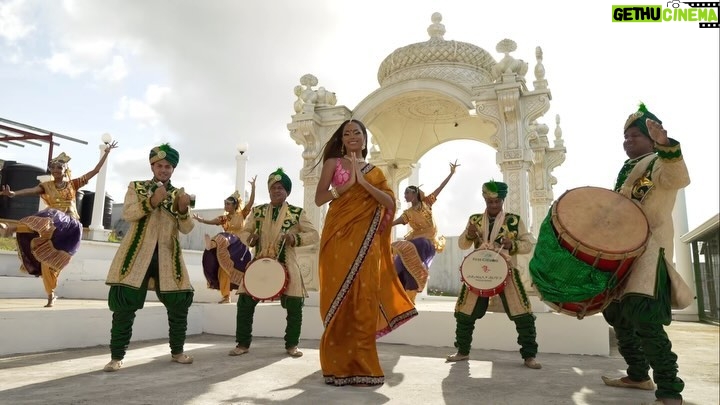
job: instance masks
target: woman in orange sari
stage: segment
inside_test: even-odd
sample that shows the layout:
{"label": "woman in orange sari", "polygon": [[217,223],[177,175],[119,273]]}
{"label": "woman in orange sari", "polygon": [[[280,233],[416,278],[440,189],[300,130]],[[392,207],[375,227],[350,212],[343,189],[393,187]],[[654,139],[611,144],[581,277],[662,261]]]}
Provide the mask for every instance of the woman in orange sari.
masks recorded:
{"label": "woman in orange sari", "polygon": [[359,120],[344,121],[323,148],[323,166],[314,201],[319,206],[330,202],[322,233],[319,258],[320,310],[325,329],[320,342],[320,359],[325,383],[337,386],[349,385],[362,386],[380,385],[384,383],[384,376],[377,353],[376,340],[415,316],[417,312],[395,273],[391,252],[391,224],[394,215],[395,199],[382,171],[364,160],[367,155],[367,130]]}

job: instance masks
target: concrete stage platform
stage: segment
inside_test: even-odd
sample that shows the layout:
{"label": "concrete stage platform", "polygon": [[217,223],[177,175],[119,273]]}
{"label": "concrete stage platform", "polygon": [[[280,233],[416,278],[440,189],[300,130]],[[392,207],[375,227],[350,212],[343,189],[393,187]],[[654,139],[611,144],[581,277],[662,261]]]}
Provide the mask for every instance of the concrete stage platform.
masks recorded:
{"label": "concrete stage platform", "polygon": [[[452,350],[435,346],[379,343],[378,350],[387,381],[383,386],[370,388],[326,386],[323,381],[320,369],[317,340],[304,338],[300,341],[304,356],[296,359],[285,356],[282,338],[255,338],[249,353],[238,357],[226,356],[235,343],[231,336],[201,334],[188,337],[185,348],[196,359],[192,365],[171,364],[167,339],[135,341],[131,344],[122,369],[114,374],[101,371],[109,359],[107,344],[83,349],[65,349],[0,357],[0,405],[92,405],[97,404],[156,405],[274,404],[293,405],[321,404],[334,405],[382,404],[397,405],[413,404],[488,405],[637,405],[654,401],[654,391],[606,387],[601,380],[601,375],[622,376],[625,365],[614,346],[608,356],[595,356],[545,353],[541,350],[538,359],[544,365],[540,371],[523,367],[517,352],[473,349],[470,362],[446,363],[444,357]],[[675,322],[667,329],[679,359],[680,376],[686,383],[684,396],[686,405],[718,405],[718,326],[686,322]],[[46,319],[38,319],[23,331],[25,338],[38,335],[34,328]],[[61,328],[43,337],[48,340],[61,338],[69,330]],[[48,316],[63,309],[45,311]],[[4,327],[0,334],[8,333]]]}
{"label": "concrete stage platform", "polygon": [[[105,300],[58,299],[53,308],[42,308],[47,299],[28,299],[6,298],[0,300],[0,355],[108,345],[111,315]],[[539,350],[543,353],[609,355],[609,328],[601,315],[590,316],[580,321],[566,315],[540,311],[536,316]],[[397,330],[379,340],[384,343],[397,343],[442,348],[443,353],[452,349],[454,341],[455,321],[453,314],[455,299],[448,297],[429,297],[417,301],[418,316]],[[218,335],[235,336],[236,304],[196,303],[189,310],[188,335],[205,333]],[[519,351],[514,323],[503,313],[489,313],[483,319],[477,322],[473,338],[473,348],[489,350]],[[144,309],[138,311],[132,337],[133,341],[167,337],[167,320],[164,307],[158,301],[147,301]],[[285,311],[277,302],[257,304],[252,334],[258,337],[283,337],[285,325]],[[304,308],[301,340],[316,340],[321,337],[323,329],[317,303],[317,293],[311,293]],[[534,307],[545,306],[534,297]],[[153,293],[149,293],[148,298],[156,299]]]}

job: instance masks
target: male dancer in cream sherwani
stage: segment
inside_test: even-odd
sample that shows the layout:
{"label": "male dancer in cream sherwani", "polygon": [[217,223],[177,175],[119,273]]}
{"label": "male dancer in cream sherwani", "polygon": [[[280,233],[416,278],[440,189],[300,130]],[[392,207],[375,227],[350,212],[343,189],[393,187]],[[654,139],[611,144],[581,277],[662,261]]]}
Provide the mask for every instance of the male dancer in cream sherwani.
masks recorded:
{"label": "male dancer in cream sherwani", "polygon": [[104,367],[104,371],[113,372],[121,368],[132,333],[132,328],[137,310],[143,308],[148,288],[154,290],[167,310],[169,326],[169,340],[172,362],[187,364],[193,363],[193,358],[183,352],[186,336],[188,311],[193,299],[193,291],[178,239],[179,232],[187,234],[194,228],[194,222],[189,213],[190,197],[184,190],[171,184],[170,179],[179,161],[179,153],[166,143],[150,150],[149,158],[153,179],[130,182],[124,199],[123,218],[130,223],[130,228],[124,237],[112,262],[106,281],[110,285],[108,304],[113,314],[110,345],[111,361]]}

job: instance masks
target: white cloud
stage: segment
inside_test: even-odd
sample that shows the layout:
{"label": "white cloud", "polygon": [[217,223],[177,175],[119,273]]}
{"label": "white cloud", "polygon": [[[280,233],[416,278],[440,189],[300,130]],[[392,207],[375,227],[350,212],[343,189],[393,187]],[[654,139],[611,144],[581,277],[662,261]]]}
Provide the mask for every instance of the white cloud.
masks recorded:
{"label": "white cloud", "polygon": [[88,72],[95,80],[112,82],[116,82],[125,78],[128,73],[127,63],[124,57],[113,52],[116,45],[113,41],[102,39],[94,39],[90,40],[73,38],[73,36],[62,37],[57,45],[57,49],[50,58],[46,59],[45,64],[51,72],[65,74],[71,77],[77,77]]}
{"label": "white cloud", "polygon": [[112,59],[112,63],[101,70],[95,73],[95,78],[111,82],[115,82],[119,81],[123,79],[128,75],[128,70],[124,58],[116,55]]}
{"label": "white cloud", "polygon": [[160,115],[155,107],[162,102],[165,97],[172,93],[170,88],[157,85],[149,85],[146,91],[143,99],[136,99],[124,96],[120,99],[118,107],[114,114],[114,119],[123,120],[127,119],[137,121],[141,127],[154,126],[158,124],[160,120]]}
{"label": "white cloud", "polygon": [[23,8],[25,4],[25,0],[10,0],[12,1],[0,2],[0,36],[11,42],[16,41],[23,38],[36,29],[35,25],[26,23],[22,15]]}
{"label": "white cloud", "polygon": [[65,74],[71,77],[75,77],[87,71],[87,69],[81,66],[76,65],[69,54],[63,52],[53,53],[53,55],[44,61],[45,66],[52,72]]}

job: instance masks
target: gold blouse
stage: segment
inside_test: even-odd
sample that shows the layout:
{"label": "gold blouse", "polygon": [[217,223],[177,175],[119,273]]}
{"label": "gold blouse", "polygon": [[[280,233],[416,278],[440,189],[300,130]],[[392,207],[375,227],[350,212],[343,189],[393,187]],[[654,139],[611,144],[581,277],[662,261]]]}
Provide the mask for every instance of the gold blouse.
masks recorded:
{"label": "gold blouse", "polygon": [[433,218],[432,209],[432,205],[436,202],[436,198],[432,193],[422,200],[419,207],[406,209],[401,216],[404,222],[410,227],[410,231],[404,237],[405,240],[411,240],[419,238],[426,238],[433,242],[437,251],[440,252],[443,250],[445,243],[444,237],[437,238],[437,228]]}
{"label": "gold blouse", "polygon": [[53,180],[40,183],[40,187],[45,191],[40,196],[48,207],[64,212],[74,218],[79,220],[79,216],[76,205],[76,190],[84,186],[89,182],[85,175],[62,184],[65,185],[58,188]]}
{"label": "gold blouse", "polygon": [[227,213],[219,217],[220,224],[224,231],[232,234],[238,237],[244,226],[244,218],[243,213],[239,211],[234,213]]}

